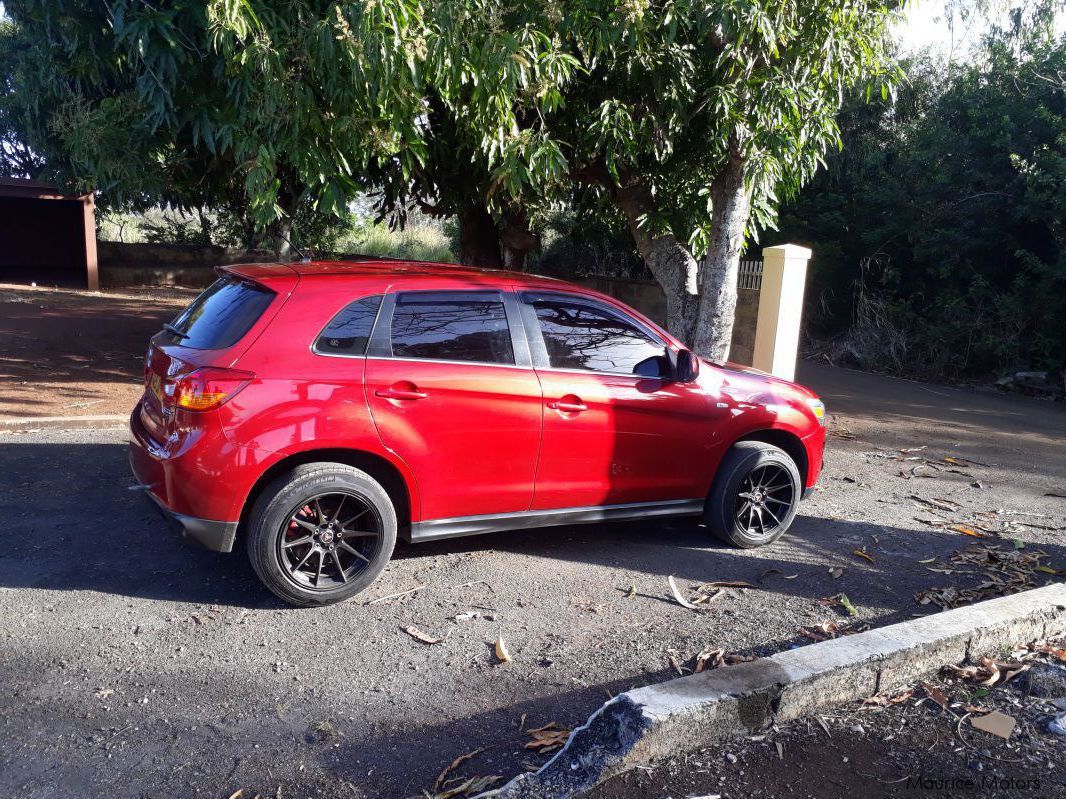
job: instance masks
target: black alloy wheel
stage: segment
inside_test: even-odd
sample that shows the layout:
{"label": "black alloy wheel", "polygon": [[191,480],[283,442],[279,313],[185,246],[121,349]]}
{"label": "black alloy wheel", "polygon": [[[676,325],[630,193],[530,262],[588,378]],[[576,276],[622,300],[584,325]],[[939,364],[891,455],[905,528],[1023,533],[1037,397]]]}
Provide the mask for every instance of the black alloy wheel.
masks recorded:
{"label": "black alloy wheel", "polygon": [[767,536],[780,527],[795,503],[796,487],[790,474],[784,466],[776,463],[769,463],[752,470],[741,482],[741,490],[737,492],[735,503],[735,517],[737,525],[751,536]]}
{"label": "black alloy wheel", "polygon": [[288,603],[299,606],[317,606],[343,601],[362,591],[382,573],[393,553],[398,529],[396,509],[391,496],[373,476],[350,465],[330,462],[302,464],[279,476],[264,489],[254,503],[247,524],[247,550],[252,566],[265,586]]}
{"label": "black alloy wheel", "polygon": [[303,589],[328,590],[340,587],[359,576],[374,560],[382,540],[382,522],[373,506],[352,492],[332,492],[311,497],[292,511],[284,525],[283,534],[278,537],[279,559],[291,580]]}
{"label": "black alloy wheel", "polygon": [[802,492],[803,481],[797,464],[785,451],[768,443],[757,441],[742,441],[733,445],[723,458],[708,496],[704,514],[705,523],[715,536],[738,547],[749,548],[766,545],[780,538],[790,527],[795,517]]}

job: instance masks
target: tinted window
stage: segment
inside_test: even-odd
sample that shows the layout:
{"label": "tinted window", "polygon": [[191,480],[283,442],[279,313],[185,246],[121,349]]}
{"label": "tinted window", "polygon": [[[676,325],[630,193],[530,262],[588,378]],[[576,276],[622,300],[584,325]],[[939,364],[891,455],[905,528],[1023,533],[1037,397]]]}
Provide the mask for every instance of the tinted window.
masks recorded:
{"label": "tinted window", "polygon": [[217,280],[194,300],[192,304],[171,323],[167,331],[176,342],[188,347],[200,349],[221,349],[229,347],[238,342],[256,322],[275,297],[275,293],[255,283],[243,281],[233,277],[226,277]]}
{"label": "tinted window", "polygon": [[358,300],[348,305],[331,320],[316,340],[314,348],[317,352],[329,354],[364,355],[367,345],[381,301],[381,296],[373,296]]}
{"label": "tinted window", "polygon": [[665,358],[665,345],[655,340],[634,325],[611,313],[583,303],[540,299],[532,302],[544,340],[551,367],[640,375],[650,377],[657,377],[664,374]]}
{"label": "tinted window", "polygon": [[503,303],[495,296],[487,296],[483,299],[470,293],[459,294],[453,299],[442,293],[422,295],[413,293],[399,295],[392,317],[391,336],[393,356],[404,357],[510,364],[515,363],[509,328]]}

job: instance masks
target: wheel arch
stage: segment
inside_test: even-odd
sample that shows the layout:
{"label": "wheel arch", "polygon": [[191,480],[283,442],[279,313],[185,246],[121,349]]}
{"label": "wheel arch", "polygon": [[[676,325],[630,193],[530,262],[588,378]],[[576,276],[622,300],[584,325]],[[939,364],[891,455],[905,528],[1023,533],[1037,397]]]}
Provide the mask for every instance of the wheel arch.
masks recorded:
{"label": "wheel arch", "polygon": [[321,448],[301,451],[287,455],[266,469],[254,483],[244,501],[241,511],[237,534],[238,540],[246,535],[248,518],[256,501],[266,487],[278,476],[298,466],[309,463],[339,463],[362,470],[378,481],[392,500],[396,512],[398,528],[402,530],[409,528],[412,518],[412,500],[413,486],[409,486],[400,469],[383,456],[363,450],[340,448]]}
{"label": "wheel arch", "polygon": [[758,441],[775,446],[784,451],[792,459],[800,473],[802,486],[806,486],[809,469],[809,460],[806,447],[799,436],[788,430],[777,428],[767,428],[747,433],[736,440],[733,444],[743,441]]}

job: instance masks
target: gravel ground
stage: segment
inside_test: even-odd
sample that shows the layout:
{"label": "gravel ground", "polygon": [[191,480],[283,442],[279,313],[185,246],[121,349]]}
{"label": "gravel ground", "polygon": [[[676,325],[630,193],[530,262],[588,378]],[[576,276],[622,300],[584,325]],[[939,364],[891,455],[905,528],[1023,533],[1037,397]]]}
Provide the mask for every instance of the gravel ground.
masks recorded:
{"label": "gravel ground", "polygon": [[[834,431],[822,488],[804,505],[791,534],[766,550],[738,551],[716,545],[696,523],[662,521],[526,531],[402,547],[381,579],[354,603],[315,610],[281,608],[257,583],[243,556],[210,554],[174,537],[130,483],[123,430],[63,431],[0,435],[0,513],[6,534],[0,556],[0,592],[6,615],[0,631],[0,795],[34,797],[227,797],[241,788],[244,796],[400,798],[420,795],[455,757],[485,747],[454,770],[454,776],[511,775],[548,757],[526,748],[529,727],[577,725],[609,695],[676,674],[709,648],[757,656],[808,641],[798,630],[826,623],[883,625],[937,609],[914,601],[916,591],[981,584],[973,568],[952,566],[952,551],[991,544],[1013,552],[1015,537],[1053,569],[1066,566],[1061,537],[1066,518],[1066,495],[1066,415],[1060,405],[967,392],[808,365],[801,377],[827,397]],[[711,580],[747,580],[755,589],[727,589],[704,613],[686,610],[669,597],[670,574],[684,591]],[[491,645],[503,635],[514,661],[498,665]],[[1003,531],[982,541],[948,527],[954,525]],[[402,631],[409,624],[444,642],[422,644]],[[858,615],[821,600],[846,592]],[[1041,585],[1052,575],[1029,571],[1028,582]],[[824,774],[814,758],[810,779]],[[416,587],[403,597],[368,603]],[[942,505],[918,506],[911,495]]]}

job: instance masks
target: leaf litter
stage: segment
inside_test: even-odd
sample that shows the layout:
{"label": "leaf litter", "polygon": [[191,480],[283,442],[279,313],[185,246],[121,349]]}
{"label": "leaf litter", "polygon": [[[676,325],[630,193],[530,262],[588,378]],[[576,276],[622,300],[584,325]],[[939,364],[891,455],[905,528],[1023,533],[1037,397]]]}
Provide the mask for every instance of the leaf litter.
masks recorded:
{"label": "leaf litter", "polygon": [[936,605],[944,609],[953,608],[985,599],[1014,594],[1037,586],[1037,574],[1059,574],[1061,570],[1054,569],[1041,562],[1051,558],[1044,550],[1008,549],[992,544],[974,544],[966,548],[952,553],[943,568],[926,567],[932,571],[945,574],[975,576],[982,579],[977,585],[969,587],[944,586],[927,589],[915,593],[914,598],[919,605]]}

